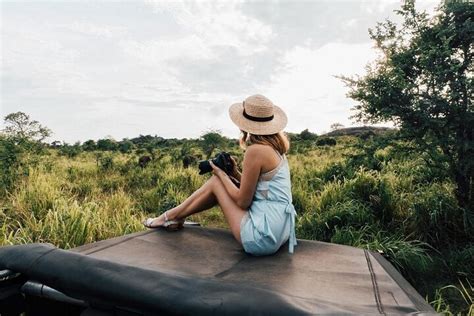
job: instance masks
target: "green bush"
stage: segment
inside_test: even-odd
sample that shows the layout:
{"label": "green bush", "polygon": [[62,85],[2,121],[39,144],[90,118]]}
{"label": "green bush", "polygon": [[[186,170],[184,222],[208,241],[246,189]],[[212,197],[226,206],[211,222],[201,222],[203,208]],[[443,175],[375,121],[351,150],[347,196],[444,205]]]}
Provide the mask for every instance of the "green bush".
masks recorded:
{"label": "green bush", "polygon": [[20,156],[23,151],[13,140],[0,136],[0,195],[3,195],[8,190],[12,188],[16,180],[18,175],[17,168],[20,163]]}
{"label": "green bush", "polygon": [[375,218],[385,224],[391,221],[393,217],[393,210],[392,193],[389,186],[385,183],[375,171],[369,171],[362,169],[355,174],[354,179],[347,180],[344,184],[344,188],[345,194],[351,198],[361,202],[369,207]]}
{"label": "green bush", "polygon": [[433,183],[433,184],[422,186],[418,186],[413,194],[413,202],[407,224],[410,224],[410,230],[417,234],[423,240],[432,244],[437,245],[442,244],[450,240],[462,240],[468,237],[472,227],[464,221],[463,210],[459,208],[453,192],[454,188],[452,184],[448,183]]}
{"label": "green bush", "polygon": [[[349,245],[380,252],[440,311],[467,312],[470,307],[455,288],[462,289],[461,282],[472,279],[473,265],[472,236],[474,219],[471,212],[459,208],[456,201],[453,184],[446,175],[442,164],[426,156],[408,152],[403,153],[397,143],[389,145],[380,136],[373,136],[363,142],[353,137],[339,136],[336,146],[313,147],[310,141],[299,140],[291,143],[300,147],[288,156],[291,172],[293,203],[297,211],[297,237]],[[197,143],[173,140],[147,145],[147,139],[156,140],[155,137],[143,137],[145,142],[133,146],[148,146],[156,156],[145,169],[139,168],[137,154],[116,152],[86,151],[73,157],[59,155],[58,149],[52,148],[42,154],[0,141],[0,163],[2,184],[10,183],[4,195],[0,195],[0,245],[41,241],[48,242],[65,248],[141,230],[141,220],[148,216],[155,216],[179,204],[208,179],[209,175],[199,175],[196,168],[184,169],[178,156],[184,153],[201,154]],[[225,218],[217,206],[208,211],[192,215],[191,219],[210,226],[228,228]]]}
{"label": "green bush", "polygon": [[327,137],[319,137],[316,142],[316,146],[334,146],[338,143],[337,142],[335,138]]}
{"label": "green bush", "polygon": [[326,241],[330,241],[332,237],[338,229],[349,226],[356,227],[363,227],[366,225],[374,222],[374,218],[369,209],[363,204],[353,200],[347,200],[342,202],[338,201],[333,203],[315,211],[310,212],[304,215],[298,222],[298,235],[304,236],[303,238]]}
{"label": "green bush", "polygon": [[109,156],[106,156],[99,158],[99,167],[101,171],[107,171],[111,169],[113,169],[114,165],[113,157]]}

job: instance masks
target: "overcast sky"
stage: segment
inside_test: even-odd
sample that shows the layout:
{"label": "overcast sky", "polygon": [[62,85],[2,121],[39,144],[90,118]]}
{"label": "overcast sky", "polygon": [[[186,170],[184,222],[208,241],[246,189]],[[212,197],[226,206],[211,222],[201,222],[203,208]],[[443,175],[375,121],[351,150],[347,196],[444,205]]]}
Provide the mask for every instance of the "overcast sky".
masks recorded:
{"label": "overcast sky", "polygon": [[[346,126],[357,125],[349,119],[354,101],[345,97],[347,90],[335,75],[363,74],[365,65],[377,56],[367,30],[386,18],[397,20],[394,10],[400,7],[400,1],[384,0],[362,1],[261,1],[243,2],[223,1],[217,2],[119,1],[1,1],[1,116],[21,110],[52,130],[54,134],[49,140],[82,141],[110,136],[117,139],[149,134],[167,137],[197,137],[207,130],[218,129],[225,135],[238,138],[238,130],[228,117],[228,106],[256,93],[265,95],[287,112],[289,119],[286,131],[299,132],[306,128],[317,133],[328,131],[331,123],[338,122]],[[440,1],[417,1],[417,7],[431,13]]]}

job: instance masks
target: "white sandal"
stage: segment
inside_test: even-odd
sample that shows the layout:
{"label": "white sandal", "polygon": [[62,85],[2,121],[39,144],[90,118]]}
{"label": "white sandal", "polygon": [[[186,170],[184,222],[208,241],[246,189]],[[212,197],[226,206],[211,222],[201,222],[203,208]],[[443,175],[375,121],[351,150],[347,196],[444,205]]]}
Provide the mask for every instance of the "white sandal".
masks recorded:
{"label": "white sandal", "polygon": [[155,218],[147,218],[143,223],[144,226],[148,228],[158,228],[162,227],[170,231],[175,231],[180,229],[183,228],[184,223],[186,219],[174,220],[169,220],[167,214],[168,211],[165,211],[164,216],[165,214],[165,221],[162,225],[152,226],[152,222],[153,222]]}

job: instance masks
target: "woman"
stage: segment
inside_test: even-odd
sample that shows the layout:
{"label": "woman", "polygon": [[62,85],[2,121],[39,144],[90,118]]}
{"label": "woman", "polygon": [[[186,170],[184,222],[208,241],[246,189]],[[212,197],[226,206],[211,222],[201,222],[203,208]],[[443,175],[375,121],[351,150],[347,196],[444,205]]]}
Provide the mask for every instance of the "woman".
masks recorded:
{"label": "woman", "polygon": [[161,227],[174,230],[182,228],[186,216],[206,210],[218,204],[221,208],[235,238],[243,247],[246,252],[253,255],[266,255],[274,253],[280,248],[282,244],[289,240],[289,252],[293,254],[293,248],[297,243],[295,233],[295,220],[296,212],[292,203],[290,176],[288,162],[285,155],[289,148],[289,142],[282,130],[287,125],[287,118],[285,113],[268,99],[261,95],[254,95],[247,98],[244,102],[231,105],[229,112],[232,121],[240,128],[243,135],[240,141],[242,147],[246,149],[242,167],[242,173],[239,172],[234,161],[234,171],[232,176],[240,181],[240,188],[236,186],[225,172],[211,162],[213,173],[212,177],[181,204],[156,218],[149,218],[143,223],[148,228]]}

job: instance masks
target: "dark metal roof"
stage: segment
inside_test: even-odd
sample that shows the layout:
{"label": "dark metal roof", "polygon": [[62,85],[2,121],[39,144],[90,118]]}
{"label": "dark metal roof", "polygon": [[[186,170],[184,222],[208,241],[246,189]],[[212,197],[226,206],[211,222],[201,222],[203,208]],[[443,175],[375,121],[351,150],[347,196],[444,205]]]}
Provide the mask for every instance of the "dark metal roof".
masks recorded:
{"label": "dark metal roof", "polygon": [[0,248],[0,269],[10,269],[57,290],[75,299],[109,305],[117,305],[150,313],[193,314],[335,314],[347,313],[360,314],[436,314],[433,310],[403,277],[380,255],[359,248],[306,240],[299,240],[294,254],[289,254],[284,244],[274,256],[255,257],[245,253],[229,231],[222,229],[186,226],[181,231],[169,232],[160,229],[146,231],[89,244],[67,251],[45,244],[10,246]]}

